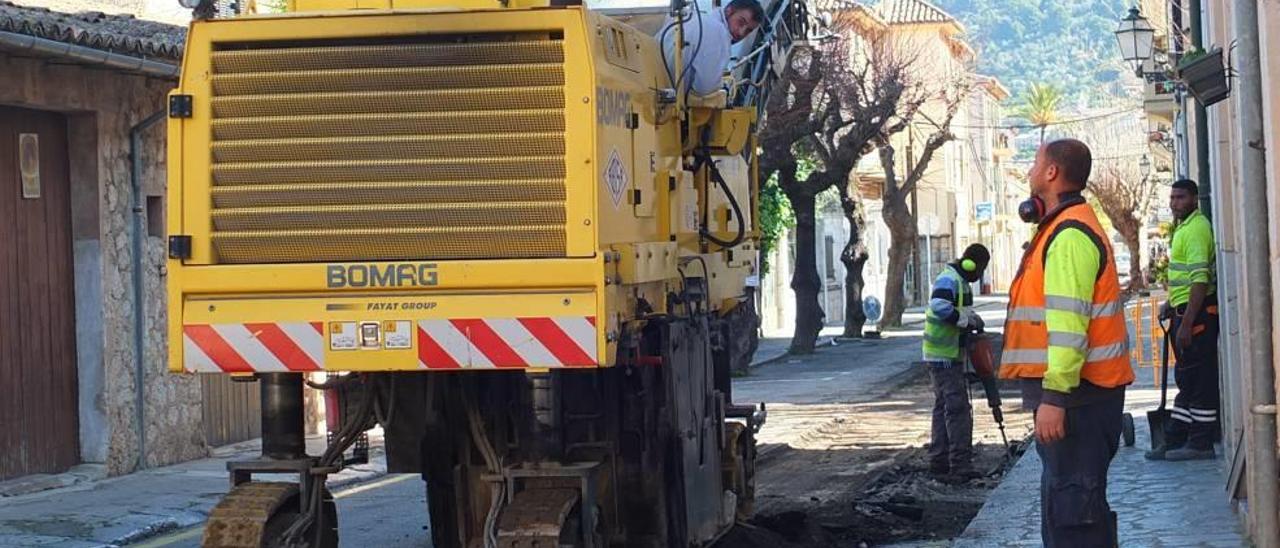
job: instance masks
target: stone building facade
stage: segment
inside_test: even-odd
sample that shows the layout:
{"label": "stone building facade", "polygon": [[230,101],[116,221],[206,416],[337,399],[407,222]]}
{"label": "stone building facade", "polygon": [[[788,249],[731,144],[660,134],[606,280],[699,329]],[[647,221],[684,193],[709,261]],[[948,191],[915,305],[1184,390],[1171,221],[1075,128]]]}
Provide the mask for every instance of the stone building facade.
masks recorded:
{"label": "stone building facade", "polygon": [[[6,429],[44,413],[48,406],[73,405],[78,431],[78,463],[101,463],[111,475],[205,456],[208,452],[202,427],[201,379],[168,374],[165,369],[164,236],[163,232],[165,143],[165,95],[174,86],[185,30],[181,27],[98,13],[70,14],[0,1],[0,105],[10,120],[0,116],[0,130],[24,132],[4,126],[31,115],[65,122],[66,150],[53,150],[51,138],[39,151],[41,159],[64,154],[68,176],[65,183],[49,180],[44,185],[69,184],[71,237],[69,257],[47,256],[47,262],[70,261],[74,286],[51,293],[54,301],[68,296],[74,304],[74,402],[62,402],[56,389],[50,402],[28,400],[26,407],[10,411],[0,429]],[[0,366],[19,373],[38,371],[42,363],[12,362]],[[142,326],[142,361],[136,359],[138,326]],[[138,138],[137,162],[131,162],[131,134]],[[19,469],[8,476],[62,470]],[[139,261],[134,252],[135,228],[143,251]],[[155,123],[145,127],[139,124],[155,114]],[[145,458],[138,457],[145,444]]]}

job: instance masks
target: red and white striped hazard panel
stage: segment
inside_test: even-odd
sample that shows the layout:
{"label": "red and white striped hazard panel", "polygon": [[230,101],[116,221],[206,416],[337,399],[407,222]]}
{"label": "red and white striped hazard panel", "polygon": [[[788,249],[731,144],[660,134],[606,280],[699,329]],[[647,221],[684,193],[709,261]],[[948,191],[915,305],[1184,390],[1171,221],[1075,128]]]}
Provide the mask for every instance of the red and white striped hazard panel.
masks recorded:
{"label": "red and white striped hazard panel", "polygon": [[420,366],[429,369],[492,368],[525,368],[589,367],[598,365],[595,318],[588,316],[421,320],[418,324],[418,351]]}
{"label": "red and white striped hazard panel", "polygon": [[[417,326],[416,348],[419,367],[426,369],[591,367],[598,365],[595,318],[588,316],[542,317],[420,320]],[[323,323],[319,322],[277,323],[190,324],[183,327],[184,369],[191,372],[232,373],[269,372],[303,372],[325,370],[326,342]]]}
{"label": "red and white striped hazard panel", "polygon": [[196,324],[185,325],[183,340],[184,369],[191,372],[237,373],[258,372],[294,372],[317,371],[323,369],[325,345],[322,322],[298,322],[294,323],[257,323],[204,325]]}

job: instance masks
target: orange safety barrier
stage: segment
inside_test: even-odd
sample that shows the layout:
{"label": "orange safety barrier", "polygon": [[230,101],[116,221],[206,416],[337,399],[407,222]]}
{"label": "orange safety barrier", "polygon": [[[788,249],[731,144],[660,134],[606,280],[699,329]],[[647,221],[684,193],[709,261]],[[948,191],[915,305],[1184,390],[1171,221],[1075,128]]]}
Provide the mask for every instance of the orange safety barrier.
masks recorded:
{"label": "orange safety barrier", "polygon": [[1161,350],[1160,346],[1163,342],[1165,331],[1159,320],[1159,310],[1163,300],[1157,297],[1142,297],[1133,299],[1130,303],[1130,317],[1134,330],[1134,344],[1130,347],[1132,364],[1139,368],[1151,368],[1153,372],[1153,381],[1158,387],[1161,370]]}

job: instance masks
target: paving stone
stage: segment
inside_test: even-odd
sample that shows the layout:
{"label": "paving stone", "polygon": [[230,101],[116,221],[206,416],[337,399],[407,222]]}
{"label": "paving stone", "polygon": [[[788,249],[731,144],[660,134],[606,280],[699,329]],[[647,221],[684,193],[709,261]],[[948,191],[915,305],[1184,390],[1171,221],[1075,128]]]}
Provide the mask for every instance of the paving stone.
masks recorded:
{"label": "paving stone", "polygon": [[[1118,513],[1120,544],[1126,548],[1242,547],[1246,545],[1239,520],[1225,492],[1226,465],[1221,456],[1215,460],[1179,462],[1147,461],[1142,455],[1150,445],[1147,422],[1141,419],[1144,409],[1129,409],[1134,414],[1137,442],[1134,447],[1121,447],[1111,465],[1108,480],[1108,499],[1113,511]],[[955,543],[955,547],[1028,546],[1040,545],[1039,488],[1041,462],[1034,450],[1028,450],[992,493],[983,508]],[[1130,390],[1129,401],[1149,401],[1151,389]]]}

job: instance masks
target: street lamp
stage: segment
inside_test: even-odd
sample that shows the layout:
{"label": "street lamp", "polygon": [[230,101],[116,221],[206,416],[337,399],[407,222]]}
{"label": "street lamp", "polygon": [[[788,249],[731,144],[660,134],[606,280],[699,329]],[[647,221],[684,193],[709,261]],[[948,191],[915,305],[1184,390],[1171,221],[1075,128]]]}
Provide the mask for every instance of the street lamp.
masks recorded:
{"label": "street lamp", "polygon": [[1139,162],[1140,172],[1144,178],[1151,174],[1151,162],[1148,156],[1144,154],[1141,158]]}
{"label": "street lamp", "polygon": [[1155,31],[1147,19],[1140,14],[1139,9],[1135,6],[1129,10],[1128,15],[1122,19],[1119,26],[1115,32],[1123,59],[1133,65],[1137,74],[1142,77],[1144,62],[1152,57],[1154,35]]}

